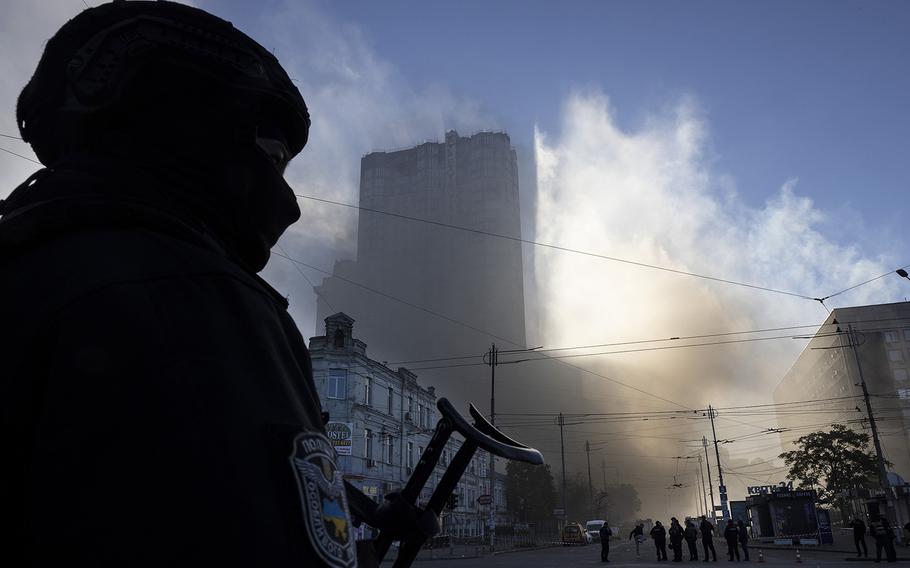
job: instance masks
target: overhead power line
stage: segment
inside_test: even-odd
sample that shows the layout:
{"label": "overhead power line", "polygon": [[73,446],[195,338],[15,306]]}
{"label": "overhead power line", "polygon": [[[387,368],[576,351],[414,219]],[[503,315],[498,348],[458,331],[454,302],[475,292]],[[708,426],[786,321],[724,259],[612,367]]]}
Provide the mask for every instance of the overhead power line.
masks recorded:
{"label": "overhead power line", "polygon": [[818,298],[799,293],[772,288],[673,268],[581,250],[554,244],[541,242],[514,236],[437,221],[337,201],[300,194],[294,194],[298,197],[314,201],[417,222],[449,229],[462,231],[511,241],[605,260],[707,280],[785,295],[818,302]]}

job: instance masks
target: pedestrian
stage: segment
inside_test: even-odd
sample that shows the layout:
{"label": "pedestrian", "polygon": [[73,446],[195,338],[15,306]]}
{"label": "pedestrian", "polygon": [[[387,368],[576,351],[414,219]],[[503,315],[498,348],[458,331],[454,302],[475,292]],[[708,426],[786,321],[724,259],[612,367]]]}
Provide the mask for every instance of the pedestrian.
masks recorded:
{"label": "pedestrian", "polygon": [[728,549],[728,560],[733,561],[735,556],[736,561],[740,561],[738,546],[739,532],[734,522],[728,521],[725,525],[725,529],[723,535],[726,541]]}
{"label": "pedestrian", "polygon": [[610,539],[613,533],[607,521],[605,521],[599,530],[601,545],[601,558],[602,562],[609,562],[608,555],[609,557]]}
{"label": "pedestrian", "polygon": [[644,524],[639,524],[629,533],[629,539],[635,541],[636,556],[640,556],[640,544],[645,540],[644,533]]}
{"label": "pedestrian", "polygon": [[89,8],[72,18],[47,42],[36,71],[20,95],[16,111],[20,133],[44,166],[0,202],[0,359],[3,363],[0,440],[6,465],[0,471],[3,518],[16,524],[4,530],[0,564],[15,567],[23,557],[33,566],[356,566],[354,532],[333,445],[327,437],[309,353],[283,296],[258,276],[281,234],[301,216],[297,201],[282,172],[306,144],[311,120],[303,98],[274,55],[228,22],[199,9],[173,2],[117,1]]}
{"label": "pedestrian", "polygon": [[710,551],[714,562],[717,562],[717,556],[713,541],[713,535],[716,527],[706,519],[706,516],[702,515],[699,527],[701,534],[704,557],[705,562],[709,561],[709,549]]}
{"label": "pedestrian", "polygon": [[673,562],[680,562],[682,559],[682,543],[684,535],[684,530],[676,517],[672,517],[670,526],[668,532],[671,550],[673,551]]}
{"label": "pedestrian", "polygon": [[657,521],[651,530],[650,535],[654,541],[657,554],[657,561],[667,561],[666,542],[666,530],[662,525],[660,521]]}
{"label": "pedestrian", "polygon": [[698,559],[697,545],[698,531],[691,519],[686,519],[686,527],[684,533],[684,537],[689,550],[690,561],[697,561]]}
{"label": "pedestrian", "polygon": [[737,526],[740,546],[742,547],[744,557],[744,561],[749,561],[749,554],[748,543],[749,537],[747,528],[742,520],[738,518],[737,522]]}
{"label": "pedestrian", "polygon": [[887,562],[896,562],[896,553],[894,545],[895,536],[887,517],[881,516],[870,521],[870,531],[875,539],[876,545],[876,557],[875,562],[880,562],[883,549],[885,553]]}
{"label": "pedestrian", "polygon": [[853,528],[853,538],[858,557],[868,557],[868,551],[865,539],[867,528],[865,523],[861,519],[854,517],[848,525]]}

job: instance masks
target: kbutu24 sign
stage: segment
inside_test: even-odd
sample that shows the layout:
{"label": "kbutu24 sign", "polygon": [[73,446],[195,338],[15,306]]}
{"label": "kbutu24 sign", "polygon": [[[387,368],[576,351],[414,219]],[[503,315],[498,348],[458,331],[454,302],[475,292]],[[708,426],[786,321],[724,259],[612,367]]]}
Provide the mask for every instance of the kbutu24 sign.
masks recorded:
{"label": "kbutu24 sign", "polygon": [[793,481],[782,481],[776,485],[748,486],[747,491],[749,495],[755,495],[789,491],[793,491]]}

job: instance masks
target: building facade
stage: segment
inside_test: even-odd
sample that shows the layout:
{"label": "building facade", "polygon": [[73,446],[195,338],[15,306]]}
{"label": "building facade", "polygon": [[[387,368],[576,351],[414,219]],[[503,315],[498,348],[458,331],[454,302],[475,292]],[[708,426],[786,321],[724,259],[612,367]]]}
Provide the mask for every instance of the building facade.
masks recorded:
{"label": "building facade", "polygon": [[[317,326],[331,313],[341,310],[357,319],[360,331],[389,360],[404,361],[485,352],[492,341],[506,348],[526,343],[521,242],[493,237],[489,233],[521,238],[517,157],[507,133],[481,132],[465,138],[453,130],[446,133],[444,142],[430,142],[399,151],[369,153],[361,161],[357,259],[337,262],[333,274],[316,289],[320,299]],[[458,374],[434,373],[438,386],[458,388]]]}
{"label": "building facade", "polygon": [[[910,302],[895,303],[834,309],[772,394],[776,404],[810,400],[825,401],[831,412],[801,413],[785,407],[778,411],[778,425],[786,430],[781,435],[782,447],[800,436],[814,430],[825,430],[826,424],[841,423],[871,434],[860,381],[860,370],[867,385],[885,459],[891,462],[890,470],[906,480],[910,474]],[[855,331],[855,353],[850,338],[846,333],[851,326]],[[890,474],[896,485],[900,484],[898,477]]]}
{"label": "building facade", "polygon": [[[420,386],[415,374],[404,368],[393,369],[367,357],[367,344],[353,336],[354,319],[342,312],[325,318],[325,335],[310,338],[309,346],[315,383],[323,409],[330,417],[325,428],[339,455],[338,466],[346,479],[379,503],[385,495],[403,488],[432,437],[438,418],[435,388]],[[489,455],[478,450],[458,486],[459,506],[444,515],[444,532],[462,537],[482,535],[490,509],[477,503],[478,498],[489,493]],[[426,503],[462,442],[453,438],[447,443],[437,467],[420,496],[420,503]],[[498,511],[505,512],[503,480],[498,478],[494,495]]]}

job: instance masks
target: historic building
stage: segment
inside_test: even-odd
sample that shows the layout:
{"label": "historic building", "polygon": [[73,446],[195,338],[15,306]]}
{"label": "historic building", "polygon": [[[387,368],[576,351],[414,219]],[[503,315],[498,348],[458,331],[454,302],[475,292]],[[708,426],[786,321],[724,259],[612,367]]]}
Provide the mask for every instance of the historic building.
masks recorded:
{"label": "historic building", "polygon": [[[346,479],[380,503],[384,494],[399,490],[403,487],[432,436],[438,417],[435,388],[421,386],[416,375],[404,368],[393,369],[367,356],[367,344],[353,336],[354,319],[344,313],[337,313],[325,319],[325,335],[311,338],[309,345],[316,385],[324,411],[329,413],[327,431],[339,455],[339,467]],[[444,531],[461,537],[482,535],[489,508],[478,504],[478,498],[489,493],[488,455],[478,450],[458,486],[459,506],[445,515]],[[426,502],[460,445],[460,440],[452,438],[445,448],[439,465],[421,495],[421,501]],[[494,495],[498,511],[505,513],[503,481],[498,478]]]}

